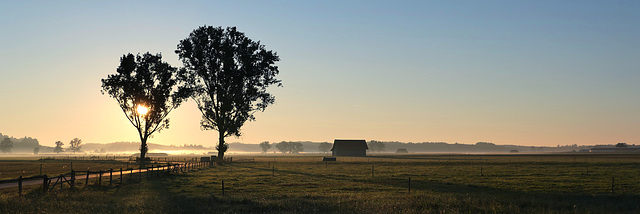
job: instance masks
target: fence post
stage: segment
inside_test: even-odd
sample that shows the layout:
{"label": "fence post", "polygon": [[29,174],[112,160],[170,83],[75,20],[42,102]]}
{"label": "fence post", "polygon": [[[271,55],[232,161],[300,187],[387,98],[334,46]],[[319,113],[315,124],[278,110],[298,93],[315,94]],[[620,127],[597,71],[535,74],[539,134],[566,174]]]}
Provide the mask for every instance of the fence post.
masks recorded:
{"label": "fence post", "polygon": [[120,168],[120,184],[124,183],[123,182],[123,178],[122,176],[123,172],[122,174],[122,168]]}
{"label": "fence post", "polygon": [[110,168],[110,172],[109,183],[110,187],[112,184],[112,176],[113,170],[114,169]]}
{"label": "fence post", "polygon": [[75,189],[75,171],[72,170],[71,173],[71,189]]}
{"label": "fence post", "polygon": [[589,172],[589,167],[587,163],[586,168],[586,173],[588,176]]}
{"label": "fence post", "polygon": [[22,178],[24,177],[20,176],[18,179],[19,191],[19,196],[22,196],[22,182],[23,184]]}
{"label": "fence post", "polygon": [[43,180],[43,184],[42,189],[43,193],[47,193],[46,192],[48,188],[48,179],[46,175],[44,175]]}
{"label": "fence post", "polygon": [[89,181],[90,170],[87,170],[86,176],[85,187],[88,185]]}
{"label": "fence post", "polygon": [[102,185],[101,184],[103,173],[103,171],[101,170],[99,170],[99,178],[98,185]]}
{"label": "fence post", "polygon": [[614,187],[615,177],[612,177],[611,186],[611,194],[614,195]]}

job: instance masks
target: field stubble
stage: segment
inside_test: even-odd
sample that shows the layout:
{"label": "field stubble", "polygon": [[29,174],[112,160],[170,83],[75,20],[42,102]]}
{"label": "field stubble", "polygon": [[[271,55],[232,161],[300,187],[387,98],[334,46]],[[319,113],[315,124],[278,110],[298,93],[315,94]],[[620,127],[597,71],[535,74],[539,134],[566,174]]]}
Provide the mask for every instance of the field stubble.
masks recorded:
{"label": "field stubble", "polygon": [[[384,156],[359,158],[339,157],[337,162],[322,163],[320,156],[255,157],[255,163],[232,163],[204,170],[143,181],[142,183],[106,188],[89,187],[85,190],[75,191],[61,191],[43,195],[34,192],[24,197],[17,198],[4,195],[0,200],[0,212],[15,212],[21,210],[28,212],[113,212],[136,213],[142,212],[165,213],[235,213],[295,212],[328,213],[502,213],[553,213],[557,212],[600,213],[636,213],[640,208],[637,202],[640,197],[640,163],[635,155],[620,156],[528,155],[410,155],[404,156]],[[612,178],[615,178],[614,193],[611,193]],[[223,196],[222,182],[225,187]]]}

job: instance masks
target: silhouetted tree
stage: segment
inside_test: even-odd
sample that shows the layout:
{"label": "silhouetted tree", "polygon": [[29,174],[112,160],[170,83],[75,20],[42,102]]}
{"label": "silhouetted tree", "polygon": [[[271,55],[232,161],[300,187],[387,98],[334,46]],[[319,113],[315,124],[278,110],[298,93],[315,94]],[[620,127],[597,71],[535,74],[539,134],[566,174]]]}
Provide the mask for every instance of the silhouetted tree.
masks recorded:
{"label": "silhouetted tree", "polygon": [[385,150],[385,147],[384,142],[372,140],[368,145],[369,149],[374,152],[381,152]]}
{"label": "silhouetted tree", "polygon": [[626,143],[617,143],[616,146],[617,147],[621,148],[628,147],[628,144]]}
{"label": "silhouetted tree", "polygon": [[332,145],[330,143],[326,142],[323,142],[319,144],[318,149],[321,153],[322,152],[326,153],[330,151]]}
{"label": "silhouetted tree", "polygon": [[135,56],[132,54],[123,55],[120,60],[120,64],[117,69],[115,74],[108,75],[107,79],[102,79],[102,93],[106,93],[117,101],[126,117],[136,129],[139,135],[141,142],[140,152],[141,150],[140,164],[144,165],[148,148],[147,143],[148,138],[154,133],[169,127],[169,120],[167,117],[169,113],[189,97],[189,93],[187,89],[180,84],[176,77],[176,69],[167,63],[162,61],[162,56],[159,54],[153,55],[148,52],[144,54]]}
{"label": "silhouetted tree", "polygon": [[63,152],[64,152],[64,149],[61,147],[65,144],[64,143],[60,141],[56,141],[58,142],[55,142],[56,146],[54,149],[54,152],[58,154],[58,153]]}
{"label": "silhouetted tree", "polygon": [[287,142],[283,141],[277,144],[276,143],[276,147],[280,152],[285,153],[297,153],[304,151],[302,143],[298,142]]}
{"label": "silhouetted tree", "polygon": [[297,154],[303,151],[304,151],[303,144],[299,142],[289,142],[293,145],[291,145],[292,150],[291,153],[293,153]]}
{"label": "silhouetted tree", "polygon": [[[273,84],[281,86],[280,81],[274,77],[279,73],[278,67],[273,64],[280,60],[276,53],[265,49],[264,45],[247,38],[244,33],[237,31],[235,27],[224,28],[220,27],[203,26],[196,29],[185,39],[179,42],[176,52],[186,68],[180,70],[181,77],[186,81],[193,91],[192,97],[202,114],[201,127],[206,130],[214,130],[219,131],[218,148],[225,149],[225,137],[234,136],[239,137],[241,133],[240,129],[246,121],[255,121],[254,112],[265,110],[267,106],[274,103],[275,97],[265,90]],[[218,150],[218,161],[222,162],[225,150]]]}
{"label": "silhouetted tree", "polygon": [[272,147],[270,143],[267,141],[263,141],[265,142],[261,142],[259,145],[263,153],[266,153],[268,149],[270,149]]}
{"label": "silhouetted tree", "polygon": [[1,142],[0,143],[0,150],[4,153],[11,153],[11,151],[13,147],[13,143],[10,138],[3,138],[5,139]]}
{"label": "silhouetted tree", "polygon": [[291,151],[291,148],[289,143],[284,141],[283,141],[281,142],[280,142],[275,145],[276,147],[276,149],[282,153],[287,153]]}
{"label": "silhouetted tree", "polygon": [[290,153],[292,149],[291,150],[291,145],[287,142],[285,141],[283,141],[278,143],[277,142],[276,147],[278,150],[279,151],[283,153]]}
{"label": "silhouetted tree", "polygon": [[74,138],[70,143],[70,148],[69,148],[74,154],[79,151],[80,151],[82,146],[81,147],[82,141],[82,140],[78,138]]}
{"label": "silhouetted tree", "polygon": [[36,155],[38,154],[40,150],[40,146],[35,146],[33,150],[33,154]]}

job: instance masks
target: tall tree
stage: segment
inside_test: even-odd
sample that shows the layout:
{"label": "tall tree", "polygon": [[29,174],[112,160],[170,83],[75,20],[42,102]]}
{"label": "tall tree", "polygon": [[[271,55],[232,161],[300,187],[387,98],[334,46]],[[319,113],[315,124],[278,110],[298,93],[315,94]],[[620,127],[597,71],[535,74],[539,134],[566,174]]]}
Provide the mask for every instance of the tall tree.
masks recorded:
{"label": "tall tree", "polygon": [[13,147],[13,143],[10,138],[3,138],[5,139],[1,142],[0,143],[0,150],[4,153],[11,153],[11,151]]}
{"label": "tall tree", "polygon": [[331,144],[327,142],[323,142],[319,144],[318,149],[320,152],[324,152],[325,153],[329,152],[331,148]]}
{"label": "tall tree", "polygon": [[263,141],[265,142],[261,142],[259,145],[263,153],[266,153],[268,149],[270,149],[272,147],[270,143],[267,141]]}
{"label": "tall tree", "polygon": [[180,70],[181,77],[190,85],[193,92],[192,97],[202,114],[201,127],[206,130],[215,130],[219,132],[218,143],[218,161],[222,162],[226,150],[225,137],[236,136],[241,136],[241,128],[245,122],[255,120],[254,113],[258,111],[264,111],[266,107],[274,103],[275,97],[266,91],[269,86],[274,85],[281,86],[281,81],[274,77],[279,73],[278,67],[274,65],[279,59],[276,53],[265,49],[264,45],[247,38],[244,33],[240,32],[234,27],[224,28],[220,27],[205,26],[197,28],[185,39],[179,42],[176,52],[186,68]]}
{"label": "tall tree", "polygon": [[299,142],[289,142],[291,143],[291,147],[292,149],[291,153],[293,153],[297,154],[303,151],[304,151],[303,144]]}
{"label": "tall tree", "polygon": [[82,146],[81,143],[82,145],[82,140],[78,138],[73,138],[75,139],[71,140],[70,145],[70,150],[72,150],[74,154],[79,151],[80,151]]}
{"label": "tall tree", "polygon": [[64,152],[64,149],[61,147],[65,144],[61,141],[57,141],[55,142],[56,146],[54,149],[54,152],[58,154],[58,153],[63,152]]}
{"label": "tall tree", "polygon": [[276,144],[276,147],[280,152],[285,153],[293,153],[297,154],[300,152],[304,151],[303,144],[299,142],[289,142],[283,141],[281,142]]}
{"label": "tall tree", "polygon": [[283,153],[288,153],[292,151],[291,144],[290,146],[289,142],[283,141],[276,144],[275,145],[278,150]]}
{"label": "tall tree", "polygon": [[385,150],[385,147],[384,142],[372,140],[368,144],[369,149],[374,152],[381,152]]}
{"label": "tall tree", "polygon": [[106,79],[102,79],[102,94],[106,93],[117,101],[124,114],[137,131],[141,141],[141,145],[140,150],[141,152],[140,161],[141,166],[145,164],[147,149],[147,140],[155,133],[169,127],[169,120],[167,117],[169,113],[189,97],[188,89],[182,86],[177,79],[176,74],[176,69],[167,63],[162,61],[162,56],[159,54],[153,55],[148,52],[144,54],[135,56],[132,54],[123,55],[120,60],[120,64],[116,71],[116,74],[110,74]]}

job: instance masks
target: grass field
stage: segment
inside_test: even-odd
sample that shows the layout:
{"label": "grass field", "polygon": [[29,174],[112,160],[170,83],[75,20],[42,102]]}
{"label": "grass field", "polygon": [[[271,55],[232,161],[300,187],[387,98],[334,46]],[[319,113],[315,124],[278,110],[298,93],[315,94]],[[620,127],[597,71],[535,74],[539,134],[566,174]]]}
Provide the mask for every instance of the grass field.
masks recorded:
{"label": "grass field", "polygon": [[[84,189],[56,191],[43,195],[34,190],[21,198],[9,192],[0,195],[0,213],[83,213],[87,212],[108,213],[340,213],[637,213],[640,209],[640,155],[570,155],[416,155],[367,157],[361,158],[339,157],[337,162],[324,163],[319,156],[303,156],[255,157],[255,163],[237,162],[184,174],[172,175],[114,186],[90,186]],[[223,195],[222,185],[223,181],[225,186]]]}

